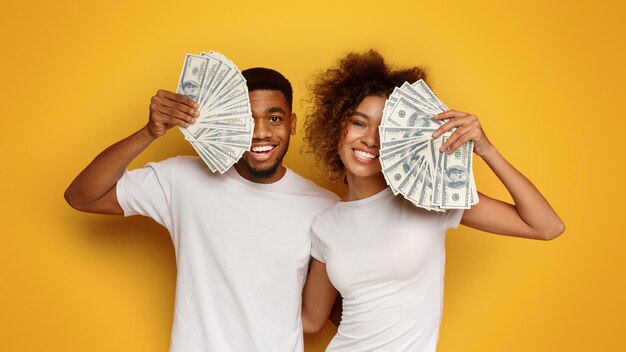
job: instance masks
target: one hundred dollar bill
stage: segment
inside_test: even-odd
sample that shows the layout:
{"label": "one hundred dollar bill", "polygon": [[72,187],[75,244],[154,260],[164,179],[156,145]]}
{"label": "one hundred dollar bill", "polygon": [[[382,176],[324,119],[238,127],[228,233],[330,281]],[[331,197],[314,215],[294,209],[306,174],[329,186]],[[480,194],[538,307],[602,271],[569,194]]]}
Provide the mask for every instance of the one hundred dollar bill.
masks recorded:
{"label": "one hundred dollar bill", "polygon": [[471,157],[472,150],[470,149],[468,144],[465,144],[451,154],[444,153],[443,159],[442,180],[442,191],[441,208],[469,208],[471,189],[470,185]]}
{"label": "one hundred dollar bill", "polygon": [[185,60],[184,66],[180,76],[177,91],[178,93],[186,96],[197,102],[201,93],[201,89],[203,85],[208,64],[208,59],[201,56],[191,54],[187,54]]}
{"label": "one hundred dollar bill", "polygon": [[422,79],[412,84],[406,83],[400,87],[396,87],[385,102],[381,124],[379,128],[380,140],[379,160],[381,164],[384,177],[394,194],[401,194],[412,203],[421,208],[438,211],[455,208],[465,209],[479,201],[474,181],[474,176],[472,170],[473,142],[466,143],[449,155],[438,150],[454,132],[454,128],[434,140],[431,134],[448,120],[433,120],[434,115],[450,110],[441,102]]}
{"label": "one hundred dollar bill", "polygon": [[212,172],[225,172],[250,148],[254,127],[246,82],[244,77],[234,63],[219,53],[213,52],[204,52],[199,55],[187,54],[176,92],[186,95],[196,101],[199,106],[200,115],[195,123],[187,128],[180,128],[183,134]]}

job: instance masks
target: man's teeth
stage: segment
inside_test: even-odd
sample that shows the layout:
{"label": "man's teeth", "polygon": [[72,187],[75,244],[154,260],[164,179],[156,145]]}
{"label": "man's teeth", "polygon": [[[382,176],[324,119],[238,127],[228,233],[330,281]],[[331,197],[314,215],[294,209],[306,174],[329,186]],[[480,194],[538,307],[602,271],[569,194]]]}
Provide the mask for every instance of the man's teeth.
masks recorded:
{"label": "man's teeth", "polygon": [[251,150],[253,152],[257,152],[255,153],[262,152],[266,152],[271,150],[275,147],[273,146],[260,146],[258,147],[252,147]]}
{"label": "man's teeth", "polygon": [[365,152],[365,151],[358,150],[354,150],[355,154],[357,154],[357,156],[363,159],[374,159],[378,156]]}

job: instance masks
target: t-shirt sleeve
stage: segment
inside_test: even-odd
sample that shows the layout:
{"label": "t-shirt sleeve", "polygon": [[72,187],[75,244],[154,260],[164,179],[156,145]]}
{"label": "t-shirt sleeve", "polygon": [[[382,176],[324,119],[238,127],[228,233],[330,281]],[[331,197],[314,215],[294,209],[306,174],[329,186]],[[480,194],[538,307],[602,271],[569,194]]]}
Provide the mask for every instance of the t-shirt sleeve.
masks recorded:
{"label": "t-shirt sleeve", "polygon": [[311,256],[321,262],[326,264],[326,251],[325,247],[319,237],[319,230],[316,225],[316,221],[314,221],[311,231]]}
{"label": "t-shirt sleeve", "polygon": [[464,210],[462,209],[450,209],[440,214],[439,221],[440,225],[443,230],[447,230],[453,228],[457,228],[461,221]]}
{"label": "t-shirt sleeve", "polygon": [[175,161],[172,158],[165,161],[157,163],[149,163],[143,168],[130,171],[126,171],[118,182],[116,188],[116,194],[120,205],[124,212],[124,216],[141,215],[150,217],[170,230],[173,222],[170,209],[172,176],[172,172]]}

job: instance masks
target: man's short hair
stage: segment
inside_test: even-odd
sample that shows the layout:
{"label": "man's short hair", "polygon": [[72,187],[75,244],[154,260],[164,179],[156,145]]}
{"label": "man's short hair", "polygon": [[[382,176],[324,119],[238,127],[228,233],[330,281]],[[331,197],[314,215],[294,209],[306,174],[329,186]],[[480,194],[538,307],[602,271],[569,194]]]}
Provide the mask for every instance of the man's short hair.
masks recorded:
{"label": "man's short hair", "polygon": [[245,69],[242,73],[247,82],[249,92],[257,90],[274,90],[282,92],[289,107],[292,108],[293,93],[291,83],[280,73],[271,69],[260,67]]}

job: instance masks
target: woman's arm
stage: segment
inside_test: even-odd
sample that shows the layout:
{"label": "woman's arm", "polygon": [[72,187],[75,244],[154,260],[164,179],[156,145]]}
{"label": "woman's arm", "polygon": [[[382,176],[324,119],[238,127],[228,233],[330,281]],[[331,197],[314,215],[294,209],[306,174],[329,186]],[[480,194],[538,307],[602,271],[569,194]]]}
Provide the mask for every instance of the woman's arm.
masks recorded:
{"label": "woman's arm", "polygon": [[554,239],[564,231],[565,226],[548,202],[531,182],[505,159],[488,140],[476,116],[463,112],[451,110],[435,116],[436,120],[451,119],[433,134],[434,139],[453,128],[457,128],[443,145],[441,151],[451,153],[464,143],[470,140],[474,140],[474,152],[483,159],[506,188],[512,197],[514,204],[510,204],[491,198],[479,193],[479,203],[464,212],[461,223],[470,227],[485,231],[504,235],[534,239],[549,240]]}
{"label": "woman's arm", "polygon": [[312,266],[307,278],[303,291],[302,317],[303,331],[306,334],[315,334],[320,332],[328,319],[337,295],[337,291],[331,283],[326,271],[326,265],[312,257]]}

